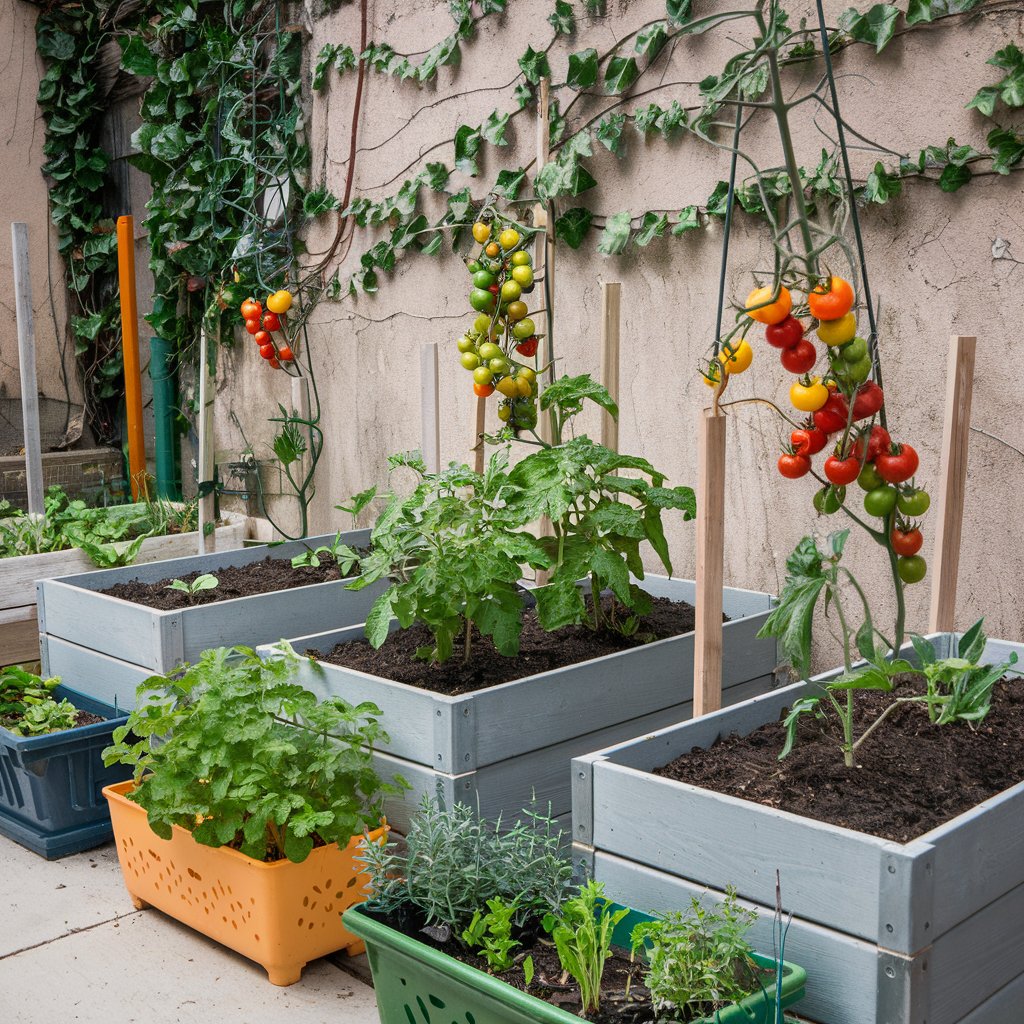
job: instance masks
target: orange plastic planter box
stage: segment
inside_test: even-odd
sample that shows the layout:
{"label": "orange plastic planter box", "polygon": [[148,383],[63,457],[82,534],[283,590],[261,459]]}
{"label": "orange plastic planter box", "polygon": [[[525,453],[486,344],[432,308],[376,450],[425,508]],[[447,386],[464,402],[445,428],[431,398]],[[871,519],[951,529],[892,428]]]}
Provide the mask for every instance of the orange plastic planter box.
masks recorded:
{"label": "orange plastic planter box", "polygon": [[[198,844],[187,830],[174,826],[170,840],[160,839],[149,827],[146,810],[125,797],[135,784],[131,781],[107,787],[102,791],[108,801],[120,865],[132,901],[138,909],[154,907],[263,966],[274,985],[294,985],[307,962],[344,948],[351,956],[363,951],[363,943],[342,925],[342,911],[364,900],[368,877],[354,858],[361,836],[355,836],[344,850],[335,844],[314,849],[305,862],[259,862],[228,847],[214,848]],[[371,839],[384,838],[385,827],[371,833]]]}

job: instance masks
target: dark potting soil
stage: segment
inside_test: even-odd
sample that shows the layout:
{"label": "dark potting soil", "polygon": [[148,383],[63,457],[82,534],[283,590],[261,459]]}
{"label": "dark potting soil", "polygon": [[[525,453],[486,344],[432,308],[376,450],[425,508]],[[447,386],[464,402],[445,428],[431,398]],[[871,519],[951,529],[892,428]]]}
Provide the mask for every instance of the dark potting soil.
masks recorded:
{"label": "dark potting soil", "polygon": [[[321,554],[319,567],[305,566],[293,567],[289,559],[268,558],[248,565],[209,570],[218,580],[218,585],[212,589],[200,591],[191,596],[179,590],[166,589],[175,579],[169,578],[152,583],[145,583],[138,580],[118,584],[99,592],[159,610],[176,610],[259,594],[267,593],[337,580],[344,578],[337,564],[330,555]],[[180,577],[183,582],[191,583],[203,572],[193,572]]]}
{"label": "dark potting soil", "polygon": [[[87,711],[82,710],[78,710],[74,726],[71,728],[79,728],[105,721],[102,717]],[[0,719],[0,726],[9,729],[18,724],[22,716],[11,715],[4,718]]]}
{"label": "dark potting soil", "polygon": [[[708,749],[697,748],[656,770],[655,774],[901,843],[910,841],[1024,779],[1024,681],[1008,676],[994,686],[990,714],[974,727],[962,721],[941,726],[931,724],[924,704],[902,703],[856,751],[854,768],[846,768],[840,748],[842,726],[832,712],[825,721],[804,716],[793,751],[784,761],[777,760],[785,735],[781,722],[766,724],[745,737],[725,736]],[[855,737],[860,735],[890,703],[890,695],[865,691],[855,694]],[[924,690],[918,676],[899,676],[893,696],[907,696]]]}
{"label": "dark potting soil", "polygon": [[[611,630],[596,632],[585,626],[570,626],[548,633],[540,627],[533,608],[525,612],[518,657],[504,657],[497,652],[491,640],[474,632],[470,661],[464,665],[462,660],[463,642],[461,637],[456,639],[452,657],[440,665],[432,665],[415,657],[417,649],[434,646],[432,635],[426,627],[419,624],[392,633],[377,651],[363,639],[338,644],[320,660],[447,695],[465,694],[524,677],[640,646],[651,641],[693,631],[695,612],[690,604],[654,597],[651,613],[643,618],[636,632],[627,638]],[[606,597],[604,604],[606,611],[610,610],[610,602]]]}

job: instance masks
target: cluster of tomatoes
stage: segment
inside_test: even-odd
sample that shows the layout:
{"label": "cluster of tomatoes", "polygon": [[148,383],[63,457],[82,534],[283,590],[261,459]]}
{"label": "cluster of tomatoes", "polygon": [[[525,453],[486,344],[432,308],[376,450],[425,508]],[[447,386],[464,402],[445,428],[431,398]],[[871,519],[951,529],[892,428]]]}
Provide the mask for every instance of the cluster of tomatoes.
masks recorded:
{"label": "cluster of tomatoes", "polygon": [[817,347],[806,336],[805,324],[793,314],[792,294],[785,288],[757,288],[747,297],[747,316],[765,325],[765,340],[780,351],[782,366],[799,377],[790,387],[790,399],[795,409],[808,414],[805,424],[791,433],[790,444],[777,461],[780,474],[789,479],[798,479],[812,471],[812,456],[833,445],[821,468],[828,484],[814,495],[814,506],[821,514],[832,514],[845,504],[847,485],[857,482],[864,491],[864,508],[869,516],[882,519],[897,557],[898,574],[905,583],[919,582],[928,569],[919,553],[924,539],[914,518],[924,514],[930,503],[929,495],[912,483],[920,461],[912,446],[894,442],[885,428],[872,422],[884,404],[883,390],[871,378],[872,359],[866,339],[857,336],[854,290],[848,282],[834,275],[813,288],[807,297],[807,313],[818,321],[817,336],[827,346],[830,370],[825,378],[808,376],[818,361]]}
{"label": "cluster of tomatoes", "polygon": [[468,302],[478,314],[469,330],[457,342],[461,365],[473,374],[475,395],[486,398],[496,391],[503,396],[498,411],[499,419],[518,429],[532,429],[537,423],[537,374],[534,368],[517,361],[517,356],[534,359],[539,342],[534,321],[528,316],[529,310],[522,296],[531,293],[535,287],[531,256],[524,247],[528,239],[515,228],[495,218],[489,222],[477,221],[472,228],[473,237],[481,247],[479,254],[465,264],[474,284]]}
{"label": "cluster of tomatoes", "polygon": [[291,307],[293,302],[292,294],[287,290],[282,289],[275,292],[266,298],[266,312],[260,303],[251,297],[241,302],[240,311],[245,323],[245,328],[259,347],[260,354],[274,370],[280,368],[281,362],[293,362],[294,355],[285,335],[283,343],[277,344],[273,338],[273,333],[284,330],[283,317]]}

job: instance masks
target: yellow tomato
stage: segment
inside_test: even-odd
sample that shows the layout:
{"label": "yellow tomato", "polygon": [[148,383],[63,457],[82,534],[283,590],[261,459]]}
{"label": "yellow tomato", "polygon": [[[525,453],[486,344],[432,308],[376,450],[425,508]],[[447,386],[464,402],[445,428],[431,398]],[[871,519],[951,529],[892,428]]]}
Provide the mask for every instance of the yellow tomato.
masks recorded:
{"label": "yellow tomato", "polygon": [[489,224],[477,221],[473,226],[472,231],[474,238],[478,243],[482,244],[486,242],[490,236],[491,232],[491,228]]}
{"label": "yellow tomato", "polygon": [[502,248],[506,250],[511,250],[517,245],[520,240],[520,233],[514,229],[509,228],[502,231],[499,237],[499,242]]}
{"label": "yellow tomato", "polygon": [[486,246],[485,251],[486,255],[492,258],[497,257],[501,251],[498,242],[491,242]]}
{"label": "yellow tomato", "polygon": [[511,273],[512,278],[523,288],[528,288],[534,282],[533,271],[531,267],[523,265],[513,266]]}
{"label": "yellow tomato", "polygon": [[284,314],[291,308],[293,300],[291,292],[283,289],[274,293],[267,298],[266,305],[267,309],[276,314]]}
{"label": "yellow tomato", "polygon": [[806,412],[814,412],[822,408],[829,398],[828,388],[822,383],[819,377],[814,377],[809,384],[805,384],[800,380],[795,381],[790,387],[790,398],[793,405],[796,409]]}
{"label": "yellow tomato", "polygon": [[518,395],[518,390],[516,380],[508,376],[504,376],[496,383],[496,388],[500,393],[506,397],[513,398]]}
{"label": "yellow tomato", "polygon": [[512,410],[510,405],[501,405],[498,410],[498,416],[501,421],[506,422],[510,419]]}
{"label": "yellow tomato", "polygon": [[721,378],[718,365],[713,364],[709,364],[701,370],[701,375],[702,379],[707,386],[711,388],[717,388],[720,382]]}
{"label": "yellow tomato", "polygon": [[514,267],[530,267],[532,263],[532,259],[530,253],[525,250],[519,250],[512,254],[510,261]]}
{"label": "yellow tomato", "polygon": [[772,302],[773,287],[761,287],[753,290],[747,297],[745,308],[749,317],[763,324],[770,325],[779,323],[789,315],[792,307],[792,301],[789,291],[784,287],[780,287],[778,297]]}
{"label": "yellow tomato", "polygon": [[526,379],[520,375],[515,380],[518,397],[528,397],[532,394],[533,386],[530,380]]}
{"label": "yellow tomato", "polygon": [[536,380],[536,372],[531,367],[525,366],[520,366],[517,372],[517,376],[522,379],[525,379],[531,383]]}
{"label": "yellow tomato", "polygon": [[850,312],[835,320],[821,321],[817,330],[817,335],[822,342],[832,347],[840,347],[853,340],[856,334],[857,326],[855,314]]}
{"label": "yellow tomato", "polygon": [[738,374],[744,372],[751,364],[753,357],[753,351],[750,345],[744,338],[737,343],[725,343],[718,357],[725,370],[729,374]]}

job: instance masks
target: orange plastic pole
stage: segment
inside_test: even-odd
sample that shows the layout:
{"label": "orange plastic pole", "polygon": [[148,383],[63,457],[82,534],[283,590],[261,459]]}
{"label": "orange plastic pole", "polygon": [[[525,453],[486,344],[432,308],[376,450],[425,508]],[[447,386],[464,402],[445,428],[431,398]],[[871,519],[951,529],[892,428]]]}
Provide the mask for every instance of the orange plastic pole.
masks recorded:
{"label": "orange plastic pole", "polygon": [[129,476],[133,499],[138,500],[145,492],[146,463],[138,331],[133,217],[121,216],[117,221],[119,279],[128,445]]}

